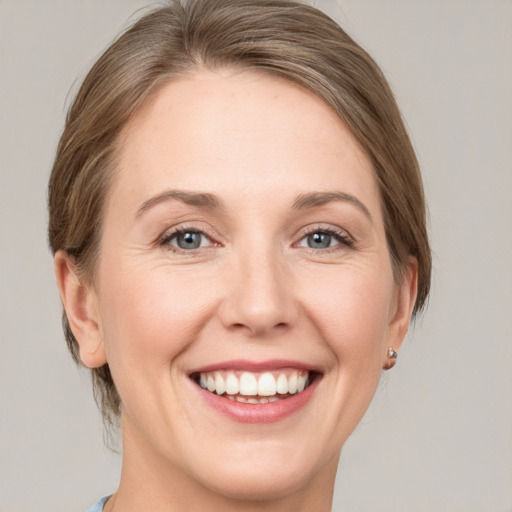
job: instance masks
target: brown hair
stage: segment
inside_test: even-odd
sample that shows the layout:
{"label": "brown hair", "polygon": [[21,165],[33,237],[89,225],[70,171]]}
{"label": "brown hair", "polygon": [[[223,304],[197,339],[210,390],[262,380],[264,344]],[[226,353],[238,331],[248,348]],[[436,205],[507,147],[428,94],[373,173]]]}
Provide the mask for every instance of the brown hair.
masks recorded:
{"label": "brown hair", "polygon": [[[258,70],[284,78],[310,89],[332,107],[344,121],[371,159],[380,191],[388,245],[397,282],[408,267],[410,255],[418,260],[418,292],[414,313],[418,313],[424,306],[430,288],[431,256],[426,228],[425,202],[418,163],[392,93],[382,73],[371,57],[332,20],[317,9],[294,1],[280,0],[169,0],[166,4],[140,18],[107,49],[88,73],[68,113],[49,183],[49,239],[52,252],[62,250],[68,253],[75,264],[78,276],[87,284],[93,283],[96,258],[100,247],[103,207],[115,164],[116,144],[125,125],[147,98],[166,82],[201,69],[232,67]],[[120,412],[120,400],[107,364],[92,371],[95,396],[106,422],[114,423]],[[78,346],[64,311],[63,326],[68,346],[75,361],[79,363]]]}

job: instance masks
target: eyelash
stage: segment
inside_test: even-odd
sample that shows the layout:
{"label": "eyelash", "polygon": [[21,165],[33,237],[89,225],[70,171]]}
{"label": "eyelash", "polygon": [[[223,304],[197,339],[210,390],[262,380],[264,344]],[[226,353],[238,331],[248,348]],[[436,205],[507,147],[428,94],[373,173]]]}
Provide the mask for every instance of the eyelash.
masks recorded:
{"label": "eyelash", "polygon": [[[339,242],[340,246],[336,245],[336,246],[324,248],[317,248],[305,247],[314,252],[332,252],[338,250],[341,246],[347,248],[353,248],[355,244],[354,240],[350,237],[346,231],[342,230],[338,230],[325,227],[315,226],[305,230],[301,235],[299,241],[294,244],[294,247],[299,247],[301,242],[307,237],[314,234],[319,233],[325,234],[332,237]],[[172,240],[181,235],[188,233],[198,234],[207,238],[214,245],[220,245],[215,242],[213,237],[204,230],[189,226],[183,226],[174,229],[170,232],[166,232],[159,240],[159,246],[165,246],[168,250],[179,253],[193,254],[200,250],[205,249],[204,247],[186,250],[170,244]]]}
{"label": "eyelash", "polygon": [[192,254],[204,248],[202,247],[195,249],[186,250],[172,245],[170,243],[173,239],[179,236],[187,233],[191,233],[198,234],[207,238],[211,242],[215,245],[219,245],[214,242],[214,238],[205,231],[205,230],[190,226],[181,226],[178,228],[174,229],[170,232],[166,232],[161,238],[159,242],[159,246],[166,246],[167,249],[177,253],[183,253]]}
{"label": "eyelash", "polygon": [[[354,240],[350,236],[346,231],[342,230],[338,230],[331,228],[315,226],[305,230],[302,235],[298,243],[299,243],[305,238],[316,233],[320,233],[328,235],[332,237],[340,243],[340,245],[346,248],[353,248],[355,244]],[[310,250],[317,252],[332,252],[340,248],[337,246],[322,249],[308,248]]]}

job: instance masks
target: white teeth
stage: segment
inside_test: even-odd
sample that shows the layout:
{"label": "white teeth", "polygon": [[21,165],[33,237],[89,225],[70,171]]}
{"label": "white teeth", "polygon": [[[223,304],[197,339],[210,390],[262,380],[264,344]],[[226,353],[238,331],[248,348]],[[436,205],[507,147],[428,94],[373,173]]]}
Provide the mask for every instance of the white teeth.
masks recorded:
{"label": "white teeth", "polygon": [[218,371],[215,374],[215,390],[218,395],[223,395],[226,390],[225,382],[223,378]]}
{"label": "white teeth", "polygon": [[282,394],[287,394],[288,392],[288,379],[287,379],[285,374],[281,373],[277,380],[276,387],[277,393]]}
{"label": "white teeth", "polygon": [[252,373],[245,372],[241,375],[240,382],[240,395],[258,395],[258,383],[255,377]]}
{"label": "white teeth", "polygon": [[266,398],[266,397],[257,398],[253,397],[249,398],[239,395],[235,396],[229,395],[227,395],[227,398],[232,401],[240,402],[241,403],[258,404],[278,401],[282,399],[275,397]]}
{"label": "white teeth", "polygon": [[293,373],[288,380],[288,391],[291,395],[297,392],[298,378],[296,373]]}
{"label": "white teeth", "polygon": [[299,376],[298,379],[297,390],[298,392],[302,392],[305,388],[306,384],[306,377],[304,376]]}
{"label": "white teeth", "polygon": [[[228,371],[222,370],[199,374],[198,383],[202,388],[218,395],[223,395],[231,399],[246,403],[261,403],[274,402],[286,397],[278,395],[292,395],[304,391],[309,383],[309,372],[302,370],[286,369],[278,372],[267,371],[262,373],[242,372],[234,370]],[[266,397],[260,400],[256,397]]]}
{"label": "white teeth", "polygon": [[229,373],[227,376],[225,383],[225,392],[229,395],[233,395],[238,394],[239,390],[239,382],[235,375],[233,373]]}
{"label": "white teeth", "polygon": [[258,390],[257,394],[261,396],[272,396],[276,394],[276,382],[274,376],[270,372],[266,372],[261,375],[258,382]]}
{"label": "white teeth", "polygon": [[215,391],[216,387],[215,383],[215,379],[210,375],[208,375],[207,380],[207,387],[208,391],[213,392]]}

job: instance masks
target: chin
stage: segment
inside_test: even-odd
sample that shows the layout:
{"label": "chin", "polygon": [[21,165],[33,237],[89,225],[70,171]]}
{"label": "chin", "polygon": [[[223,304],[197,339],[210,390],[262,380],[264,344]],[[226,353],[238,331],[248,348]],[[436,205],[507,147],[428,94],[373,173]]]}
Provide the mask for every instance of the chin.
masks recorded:
{"label": "chin", "polygon": [[222,471],[215,471],[215,475],[209,473],[206,477],[205,485],[217,494],[233,500],[242,501],[270,501],[282,499],[308,487],[308,483],[313,480],[318,471],[314,472],[303,467],[288,467],[283,463],[277,468],[263,464],[255,466],[253,462],[245,467],[227,468]]}
{"label": "chin", "polygon": [[246,450],[237,451],[235,446],[230,456],[224,457],[221,462],[205,464],[206,471],[201,470],[195,475],[195,479],[203,482],[203,485],[218,494],[230,499],[241,501],[270,501],[282,499],[306,489],[315,481],[323,478],[334,479],[339,457],[339,453],[334,457],[324,459],[316,449],[313,454],[305,446],[295,443],[293,447],[283,447],[280,452],[275,445],[270,447],[263,442],[261,448],[253,446],[253,450],[260,450],[255,457],[254,451],[250,453]]}

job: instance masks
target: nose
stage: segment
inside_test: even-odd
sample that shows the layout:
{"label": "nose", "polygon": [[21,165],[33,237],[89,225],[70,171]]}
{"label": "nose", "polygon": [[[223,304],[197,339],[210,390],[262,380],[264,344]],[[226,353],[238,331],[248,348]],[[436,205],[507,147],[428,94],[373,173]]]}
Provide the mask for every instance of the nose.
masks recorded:
{"label": "nose", "polygon": [[236,261],[230,267],[226,274],[227,292],[219,309],[222,322],[227,329],[238,331],[249,337],[268,337],[285,331],[292,327],[298,317],[298,306],[294,291],[292,274],[283,257],[270,250],[248,250],[236,257]]}

